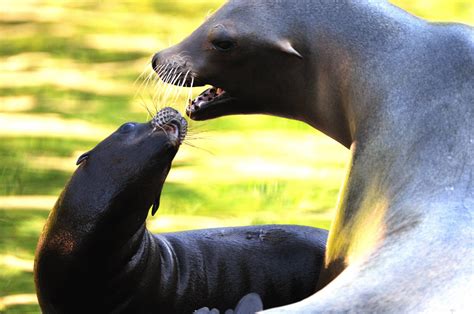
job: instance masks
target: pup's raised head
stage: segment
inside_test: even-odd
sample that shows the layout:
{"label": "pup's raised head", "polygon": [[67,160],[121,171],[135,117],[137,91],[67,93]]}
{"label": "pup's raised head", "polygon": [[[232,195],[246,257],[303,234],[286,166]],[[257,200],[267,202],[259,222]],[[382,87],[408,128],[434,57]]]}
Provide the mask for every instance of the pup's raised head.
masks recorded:
{"label": "pup's raised head", "polygon": [[[158,208],[159,200],[162,187],[171,166],[172,161],[187,132],[187,122],[174,108],[166,107],[158,112],[152,120],[146,123],[139,123],[129,122],[122,125],[113,133],[90,151],[80,156],[77,162],[79,166],[70,183],[74,185],[75,181],[83,182],[83,193],[101,193],[104,207],[104,211],[111,207],[115,211],[119,208],[148,208],[153,204],[153,215]],[[75,194],[80,194],[75,186]]]}

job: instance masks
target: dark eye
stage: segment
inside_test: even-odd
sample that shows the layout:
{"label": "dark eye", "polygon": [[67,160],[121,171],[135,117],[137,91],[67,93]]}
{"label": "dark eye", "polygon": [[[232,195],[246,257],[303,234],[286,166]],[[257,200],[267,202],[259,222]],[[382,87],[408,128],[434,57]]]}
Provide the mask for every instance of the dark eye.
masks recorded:
{"label": "dark eye", "polygon": [[119,129],[119,132],[122,133],[127,133],[131,131],[135,128],[136,124],[134,123],[129,123],[131,122],[123,124]]}
{"label": "dark eye", "polygon": [[220,51],[228,51],[235,47],[236,45],[233,41],[227,40],[216,40],[212,42],[213,47]]}

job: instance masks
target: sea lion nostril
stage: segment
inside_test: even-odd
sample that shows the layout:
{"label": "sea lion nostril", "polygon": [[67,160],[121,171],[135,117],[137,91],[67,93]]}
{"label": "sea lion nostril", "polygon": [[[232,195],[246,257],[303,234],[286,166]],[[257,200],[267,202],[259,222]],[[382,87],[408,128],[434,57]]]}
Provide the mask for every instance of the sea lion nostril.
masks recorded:
{"label": "sea lion nostril", "polygon": [[157,72],[159,63],[158,60],[159,62],[159,53],[157,53],[152,57],[152,61],[151,64],[154,71]]}

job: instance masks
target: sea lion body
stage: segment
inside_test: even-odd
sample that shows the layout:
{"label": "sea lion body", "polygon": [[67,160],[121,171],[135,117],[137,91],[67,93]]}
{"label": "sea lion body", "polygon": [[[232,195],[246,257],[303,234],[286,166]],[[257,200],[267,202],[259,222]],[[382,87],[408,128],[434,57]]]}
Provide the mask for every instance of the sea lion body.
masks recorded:
{"label": "sea lion body", "polygon": [[[290,304],[294,300],[301,300],[314,293],[324,257],[325,242],[327,234],[325,230],[302,226],[280,225],[264,225],[243,227],[210,229],[155,235],[163,249],[168,245],[174,253],[169,255],[170,262],[167,267],[174,267],[174,276],[180,277],[186,284],[171,280],[164,290],[180,292],[173,296],[175,304],[162,313],[169,313],[178,308],[180,313],[188,313],[192,310],[205,306],[223,311],[235,306],[244,295],[251,292],[257,293],[261,297],[265,308],[271,308],[277,305]],[[180,262],[173,265],[172,260],[174,254]],[[156,271],[156,279],[160,273]]]}
{"label": "sea lion body", "polygon": [[[182,42],[154,55],[153,65],[160,76],[169,82],[163,74],[172,71],[179,82],[214,85],[216,93],[199,97],[188,105],[187,113],[192,119],[203,120],[231,114],[263,113],[305,121],[352,150],[345,184],[341,190],[335,219],[330,231],[324,266],[319,283],[320,291],[303,302],[269,311],[302,313],[323,312],[462,312],[470,308],[473,291],[474,222],[472,217],[474,206],[474,37],[472,28],[459,24],[434,24],[415,17],[384,1],[257,1],[235,0],[227,3]],[[182,73],[193,73],[186,79]]]}
{"label": "sea lion body", "polygon": [[37,248],[35,263],[35,281],[39,303],[44,313],[189,313],[196,309],[207,306],[224,310],[234,307],[246,293],[257,292],[268,306],[284,305],[302,299],[314,293],[319,273],[318,265],[322,266],[327,231],[308,227],[275,225],[209,229],[152,235],[146,228],[145,221],[150,207],[156,212],[162,187],[180,143],[184,137],[186,122],[175,110],[168,108],[162,110],[151,123],[126,123],[92,150],[78,158],[79,166],[69,181],[50,214]]}

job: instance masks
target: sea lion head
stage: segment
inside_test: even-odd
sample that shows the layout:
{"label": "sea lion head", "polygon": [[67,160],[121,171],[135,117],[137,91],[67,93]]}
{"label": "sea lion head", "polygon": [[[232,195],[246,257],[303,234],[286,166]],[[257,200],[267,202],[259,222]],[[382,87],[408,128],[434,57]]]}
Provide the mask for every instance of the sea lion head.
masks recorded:
{"label": "sea lion head", "polygon": [[[71,189],[70,186],[74,186],[74,197],[84,198],[84,192],[88,195],[96,195],[92,200],[95,204],[91,208],[99,206],[104,211],[120,212],[132,208],[138,213],[146,214],[151,205],[153,215],[158,208],[161,191],[172,162],[186,134],[187,128],[187,122],[174,108],[166,107],[158,112],[151,121],[144,123],[127,122],[121,126],[113,133],[90,151],[80,156],[77,162],[79,166],[71,180],[66,191]],[[76,204],[81,202],[72,202]]]}
{"label": "sea lion head", "polygon": [[[213,87],[205,91],[187,106],[187,115],[194,120],[203,120],[231,114],[268,113],[280,116],[296,118],[294,107],[299,105],[303,98],[295,91],[306,88],[297,82],[304,80],[304,54],[299,52],[305,50],[297,38],[291,34],[292,24],[298,22],[285,15],[290,6],[282,1],[245,1],[240,0],[229,2],[208,19],[186,39],[174,46],[155,54],[152,61],[152,66],[163,81],[171,84],[192,86],[212,85]],[[295,89],[291,93],[287,92],[289,88]]]}

